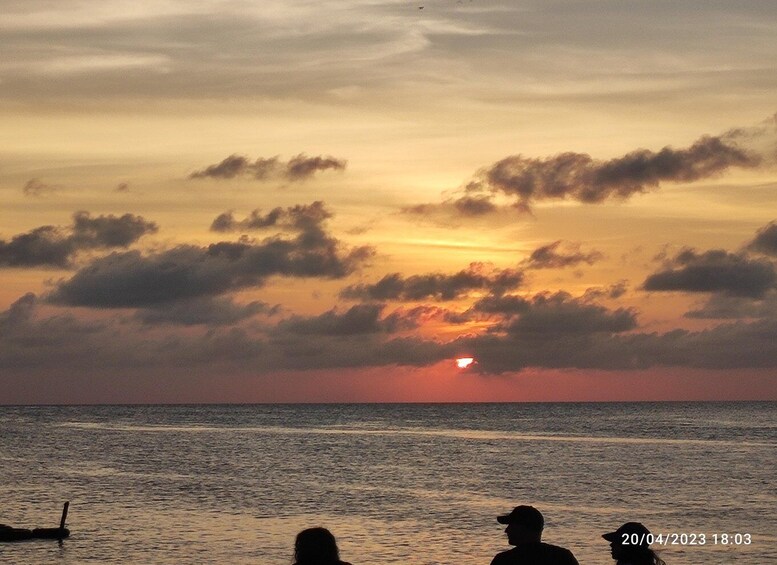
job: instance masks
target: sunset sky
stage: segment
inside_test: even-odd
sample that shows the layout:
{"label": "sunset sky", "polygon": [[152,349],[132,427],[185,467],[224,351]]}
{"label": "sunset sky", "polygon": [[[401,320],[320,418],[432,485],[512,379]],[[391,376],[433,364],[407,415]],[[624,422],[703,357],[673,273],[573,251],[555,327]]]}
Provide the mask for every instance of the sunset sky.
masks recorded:
{"label": "sunset sky", "polygon": [[[777,399],[777,6],[771,2],[538,0],[350,1],[0,0],[0,194],[0,404],[28,403],[682,400]],[[465,369],[454,363],[461,356],[476,359]]]}

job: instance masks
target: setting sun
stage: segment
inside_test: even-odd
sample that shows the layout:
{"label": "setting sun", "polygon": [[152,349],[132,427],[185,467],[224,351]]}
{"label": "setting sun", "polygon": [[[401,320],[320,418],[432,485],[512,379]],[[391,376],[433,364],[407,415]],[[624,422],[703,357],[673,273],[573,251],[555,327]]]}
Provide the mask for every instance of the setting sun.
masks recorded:
{"label": "setting sun", "polygon": [[470,357],[466,357],[464,358],[460,358],[456,359],[456,363],[457,367],[461,369],[465,369],[472,365],[474,362],[474,358]]}

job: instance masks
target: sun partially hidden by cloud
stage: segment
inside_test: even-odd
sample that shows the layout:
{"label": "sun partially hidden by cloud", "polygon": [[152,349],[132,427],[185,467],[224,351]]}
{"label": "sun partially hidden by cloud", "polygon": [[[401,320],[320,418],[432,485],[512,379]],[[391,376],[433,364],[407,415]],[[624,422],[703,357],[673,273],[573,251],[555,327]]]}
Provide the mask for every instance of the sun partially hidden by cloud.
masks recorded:
{"label": "sun partially hidden by cloud", "polygon": [[470,357],[462,357],[464,358],[460,358],[456,359],[456,364],[458,368],[462,369],[466,369],[471,366],[474,362],[474,358]]}

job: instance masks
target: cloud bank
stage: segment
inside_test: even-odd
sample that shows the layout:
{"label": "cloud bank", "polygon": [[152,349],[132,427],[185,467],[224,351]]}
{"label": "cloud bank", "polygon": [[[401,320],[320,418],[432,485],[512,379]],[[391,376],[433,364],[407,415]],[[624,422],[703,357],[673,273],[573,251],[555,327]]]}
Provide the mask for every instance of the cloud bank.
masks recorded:
{"label": "cloud bank", "polygon": [[49,302],[63,305],[108,308],[142,307],[180,300],[219,295],[239,289],[262,286],[270,276],[277,276],[339,279],[351,273],[373,254],[373,249],[366,246],[350,249],[326,232],[323,223],[330,215],[321,202],[308,206],[295,207],[286,212],[286,217],[292,218],[299,233],[290,238],[279,234],[257,242],[244,239],[237,242],[218,242],[207,246],[181,245],[171,249],[149,254],[133,251],[112,254],[97,259],[69,279],[58,284],[48,297]]}

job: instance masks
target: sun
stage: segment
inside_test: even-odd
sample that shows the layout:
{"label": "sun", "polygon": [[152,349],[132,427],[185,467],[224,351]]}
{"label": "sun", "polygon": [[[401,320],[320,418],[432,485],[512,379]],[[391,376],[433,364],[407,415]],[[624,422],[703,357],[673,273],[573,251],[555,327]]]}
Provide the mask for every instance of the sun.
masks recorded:
{"label": "sun", "polygon": [[464,357],[462,358],[458,358],[456,359],[456,363],[457,367],[461,369],[465,369],[472,365],[475,361],[474,358],[470,357]]}

